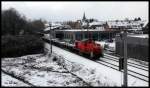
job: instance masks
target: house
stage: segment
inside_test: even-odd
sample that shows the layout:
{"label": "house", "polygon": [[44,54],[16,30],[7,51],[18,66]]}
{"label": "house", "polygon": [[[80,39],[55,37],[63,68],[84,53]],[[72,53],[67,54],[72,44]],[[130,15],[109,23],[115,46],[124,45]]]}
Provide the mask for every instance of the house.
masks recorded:
{"label": "house", "polygon": [[105,31],[105,26],[106,22],[100,21],[96,22],[89,23],[89,27],[92,29],[97,29],[103,31]]}
{"label": "house", "polygon": [[119,31],[123,30],[134,31],[138,31],[142,30],[143,24],[144,26],[145,21],[140,21],[142,20],[137,21],[131,20],[117,20],[115,21],[107,21],[108,28],[114,30],[121,30]]}

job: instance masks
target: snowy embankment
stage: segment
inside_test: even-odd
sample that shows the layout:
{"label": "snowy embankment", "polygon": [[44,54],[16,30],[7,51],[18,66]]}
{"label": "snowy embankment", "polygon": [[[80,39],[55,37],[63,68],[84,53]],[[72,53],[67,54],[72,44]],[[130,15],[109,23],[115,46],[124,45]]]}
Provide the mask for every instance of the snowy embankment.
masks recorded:
{"label": "snowy embankment", "polygon": [[26,84],[25,83],[20,81],[20,80],[14,78],[2,72],[1,73],[1,77],[2,75],[1,80],[1,85],[6,87],[9,86],[13,87],[20,86],[28,86],[26,87],[30,86]]}
{"label": "snowy embankment", "polygon": [[[109,68],[106,67],[105,69],[104,66],[103,66],[99,68],[98,64],[94,62],[94,63],[90,60],[85,59],[85,58],[69,52],[67,51],[65,51],[57,47],[53,46],[53,53],[54,51],[56,55],[57,52],[57,55],[55,56],[60,56],[63,58],[60,60],[64,61],[60,63],[63,63],[61,64],[67,66],[67,69],[71,72],[75,74],[80,77],[88,83],[92,85],[90,86],[120,86],[122,85],[118,84],[114,81],[110,79],[110,78],[103,74],[103,73],[107,72],[105,73],[110,75],[111,73],[107,71],[104,71],[102,74],[101,70],[102,71]],[[74,71],[72,70],[74,66],[76,68],[80,69],[78,71]],[[46,49],[50,49],[49,44],[45,44],[45,46],[48,48]],[[77,64],[79,65],[74,65]],[[111,68],[110,71],[112,70]],[[114,78],[116,77],[111,77]]]}
{"label": "snowy embankment", "polygon": [[[20,80],[17,81],[24,82],[24,83],[25,84],[16,85],[11,83],[6,83],[7,80],[11,81],[15,81],[14,80],[10,78],[6,79],[8,80],[2,79],[3,83],[2,86],[25,86],[23,85],[26,84],[32,84],[28,86],[44,86],[42,87],[49,86],[88,86],[87,83],[75,75],[73,75],[67,70],[63,67],[56,62],[58,61],[51,61],[55,56],[56,55],[52,55],[51,57],[40,55],[30,55],[21,57],[13,58],[2,58],[2,70],[14,77],[15,78]],[[3,76],[2,78],[4,78]]]}
{"label": "snowy embankment", "polygon": [[70,72],[75,75],[76,75],[82,79],[91,86],[117,86],[116,84],[111,81],[111,80],[106,77],[105,77],[101,74],[97,75],[96,69],[89,68],[82,64],[77,63],[75,62],[71,62],[71,61],[66,59],[66,58],[59,56],[59,54],[54,53],[59,59],[57,63],[58,63],[62,66],[64,67]]}
{"label": "snowy embankment", "polygon": [[[84,71],[80,73],[78,72],[73,72],[77,75],[81,77],[92,84],[92,86],[121,86],[123,82],[122,83],[123,78],[123,74],[120,71],[114,70],[110,68],[97,63],[80,56],[70,52],[64,50],[57,47],[53,46],[53,52],[54,52],[63,57],[64,59],[64,60],[76,63],[83,65],[83,69],[84,68],[92,69],[94,74],[86,74],[86,72],[84,72]],[[128,86],[148,86],[148,83],[144,81],[140,80],[137,78],[133,77],[129,75],[128,76]],[[46,44],[47,49],[51,49],[49,47],[49,44]]]}

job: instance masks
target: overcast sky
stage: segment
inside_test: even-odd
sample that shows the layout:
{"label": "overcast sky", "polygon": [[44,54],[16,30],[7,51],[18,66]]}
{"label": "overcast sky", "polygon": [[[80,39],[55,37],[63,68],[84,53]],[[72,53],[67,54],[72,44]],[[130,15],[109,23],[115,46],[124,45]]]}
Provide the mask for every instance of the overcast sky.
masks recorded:
{"label": "overcast sky", "polygon": [[140,17],[145,20],[148,20],[148,15],[149,3],[147,2],[140,2],[142,1],[136,2],[72,2],[50,2],[22,2],[24,1],[18,2],[14,2],[2,2],[2,10],[8,9],[11,7],[15,8],[20,13],[26,16],[27,18],[32,19],[37,19],[41,18],[46,20],[49,21],[60,21],[75,20],[82,19],[84,11],[87,18],[95,18],[99,20],[112,20],[130,18],[128,19],[133,19],[136,17]]}

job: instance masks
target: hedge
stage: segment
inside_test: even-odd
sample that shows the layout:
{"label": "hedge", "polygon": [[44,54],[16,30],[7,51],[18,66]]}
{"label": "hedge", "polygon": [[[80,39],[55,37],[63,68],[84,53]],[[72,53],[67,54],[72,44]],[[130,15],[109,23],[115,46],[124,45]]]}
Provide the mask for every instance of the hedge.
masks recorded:
{"label": "hedge", "polygon": [[44,45],[42,39],[40,39],[40,37],[33,35],[27,35],[19,36],[5,35],[6,36],[2,36],[1,43],[1,51],[2,57],[16,57],[30,54],[34,54],[43,53],[44,51]]}

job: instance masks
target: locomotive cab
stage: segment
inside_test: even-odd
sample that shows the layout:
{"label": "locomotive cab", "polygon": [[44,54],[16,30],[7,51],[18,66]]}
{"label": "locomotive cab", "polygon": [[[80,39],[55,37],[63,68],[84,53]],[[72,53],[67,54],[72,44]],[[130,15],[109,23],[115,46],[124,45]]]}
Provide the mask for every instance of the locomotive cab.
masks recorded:
{"label": "locomotive cab", "polygon": [[103,53],[102,48],[100,44],[96,44],[92,39],[85,39],[87,40],[77,41],[75,43],[75,48],[81,53],[83,53],[89,55],[91,56],[89,57],[96,58],[94,57],[99,58],[100,56],[104,56],[103,55],[102,51]]}

